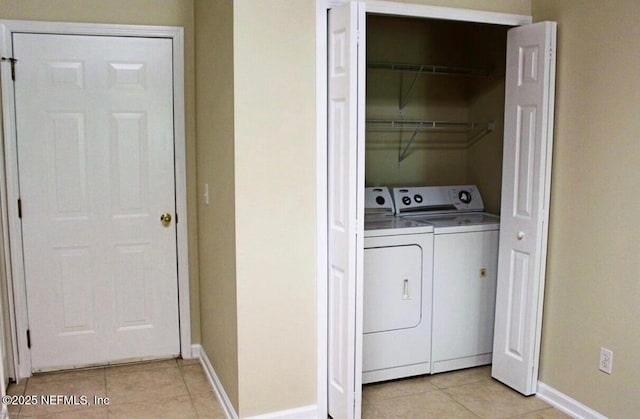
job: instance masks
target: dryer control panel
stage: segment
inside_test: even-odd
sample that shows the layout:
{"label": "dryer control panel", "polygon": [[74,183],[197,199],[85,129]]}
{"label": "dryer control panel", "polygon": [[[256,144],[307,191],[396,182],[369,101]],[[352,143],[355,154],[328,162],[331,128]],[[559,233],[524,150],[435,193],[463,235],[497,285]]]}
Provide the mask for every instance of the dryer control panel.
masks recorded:
{"label": "dryer control panel", "polygon": [[388,187],[384,186],[385,187],[373,187],[365,188],[365,214],[372,214],[381,213],[394,214],[395,210],[394,202]]}
{"label": "dryer control panel", "polygon": [[394,188],[393,193],[396,209],[396,215],[405,212],[450,212],[463,211],[467,212],[480,211],[484,210],[483,200],[476,185],[457,185],[455,186],[431,186],[399,188]]}

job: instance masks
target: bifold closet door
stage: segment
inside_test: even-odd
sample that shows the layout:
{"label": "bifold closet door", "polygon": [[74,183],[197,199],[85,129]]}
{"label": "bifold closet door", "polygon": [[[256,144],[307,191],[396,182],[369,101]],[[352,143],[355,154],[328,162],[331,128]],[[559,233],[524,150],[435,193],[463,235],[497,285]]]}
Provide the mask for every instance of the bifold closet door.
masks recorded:
{"label": "bifold closet door", "polygon": [[359,103],[364,104],[364,92],[358,90],[358,79],[364,69],[358,67],[364,56],[363,43],[358,44],[356,33],[359,25],[364,25],[364,11],[356,1],[342,6],[329,10],[328,35],[328,151],[328,301],[328,410],[332,418],[337,419],[360,417],[362,369],[362,324],[363,240],[362,223],[357,222],[359,210],[362,218],[364,211],[357,205],[362,205],[364,194],[364,169],[357,163],[364,160],[363,147],[358,146],[364,130],[364,109]]}
{"label": "bifold closet door", "polygon": [[545,271],[550,191],[551,156],[553,129],[556,29],[556,22],[543,22],[513,28],[508,32],[507,51],[504,146],[500,237],[492,373],[493,377],[526,395],[535,393],[537,384]]}

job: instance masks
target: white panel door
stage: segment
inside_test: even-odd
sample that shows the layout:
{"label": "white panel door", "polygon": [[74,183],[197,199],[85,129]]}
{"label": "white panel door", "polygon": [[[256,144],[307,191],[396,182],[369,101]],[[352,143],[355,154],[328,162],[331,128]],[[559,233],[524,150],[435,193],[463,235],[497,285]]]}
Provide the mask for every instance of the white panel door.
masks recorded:
{"label": "white panel door", "polygon": [[[358,167],[359,155],[364,153],[358,146],[359,135],[364,126],[363,109],[358,107],[359,98],[358,83],[358,57],[357,27],[364,18],[364,12],[360,17],[357,3],[353,2],[329,11],[328,36],[328,192],[328,237],[329,243],[328,292],[329,298],[328,316],[328,393],[329,414],[335,419],[360,417],[362,366],[361,362],[362,340],[362,264],[363,254],[362,225],[363,211],[361,207],[364,195],[363,169]],[[358,211],[362,216],[358,223]]]}
{"label": "white panel door", "polygon": [[22,231],[33,371],[107,363],[112,361],[179,354],[177,287],[176,233],[174,220],[166,227],[159,221],[162,213],[175,217],[175,196],[173,140],[172,40],[165,39],[30,34],[13,34],[14,54],[19,63],[15,86],[20,193],[22,206]]}
{"label": "white panel door", "polygon": [[556,23],[542,22],[512,29],[508,32],[505,110],[505,128],[500,240],[492,376],[525,395],[534,394],[537,382],[547,241],[554,98]]}

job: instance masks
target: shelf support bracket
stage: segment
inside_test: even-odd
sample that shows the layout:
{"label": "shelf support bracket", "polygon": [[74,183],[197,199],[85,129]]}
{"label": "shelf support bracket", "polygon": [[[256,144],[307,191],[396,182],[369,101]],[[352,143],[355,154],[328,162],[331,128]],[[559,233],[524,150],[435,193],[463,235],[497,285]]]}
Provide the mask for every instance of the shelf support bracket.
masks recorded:
{"label": "shelf support bracket", "polygon": [[[398,163],[401,163],[407,156],[412,143],[414,140],[418,132],[421,128],[422,128],[423,124],[422,121],[414,130],[412,135],[411,137],[405,146],[401,151],[399,156]],[[402,144],[401,139],[402,141],[401,134],[400,136],[400,145]]]}
{"label": "shelf support bracket", "polygon": [[473,145],[477,142],[482,138],[492,132],[495,128],[495,122],[491,121],[486,124],[486,128],[481,130],[474,133],[469,136],[469,143],[468,145],[469,147]]}
{"label": "shelf support bracket", "polygon": [[401,72],[400,80],[399,111],[401,111],[407,106],[409,97],[413,89],[418,78],[421,74],[424,66],[420,66],[420,70],[416,72],[414,77],[405,93],[403,93],[404,78],[405,72]]}

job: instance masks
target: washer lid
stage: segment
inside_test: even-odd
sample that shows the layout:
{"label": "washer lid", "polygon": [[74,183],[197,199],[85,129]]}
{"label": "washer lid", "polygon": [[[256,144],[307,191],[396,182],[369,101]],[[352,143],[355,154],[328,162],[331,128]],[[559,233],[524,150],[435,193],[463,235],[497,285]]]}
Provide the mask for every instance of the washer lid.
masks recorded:
{"label": "washer lid", "polygon": [[471,212],[469,213],[457,213],[433,215],[427,215],[423,214],[417,215],[407,215],[399,217],[414,221],[426,222],[433,225],[435,234],[442,233],[465,232],[491,230],[499,229],[500,225],[500,217],[492,214],[481,212]]}

